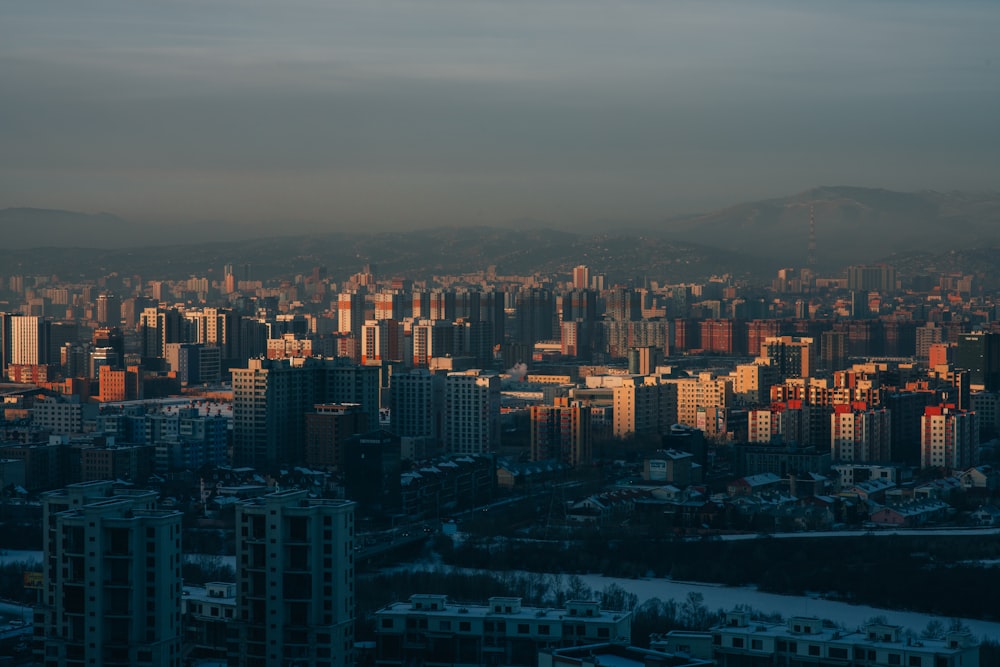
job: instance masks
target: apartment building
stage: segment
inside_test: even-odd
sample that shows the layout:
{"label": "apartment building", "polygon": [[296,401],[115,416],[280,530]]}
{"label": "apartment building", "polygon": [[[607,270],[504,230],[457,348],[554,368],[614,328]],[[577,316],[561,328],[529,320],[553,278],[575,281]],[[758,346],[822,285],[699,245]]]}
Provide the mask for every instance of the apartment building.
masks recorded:
{"label": "apartment building", "polygon": [[293,490],[273,493],[241,502],[236,509],[237,593],[239,648],[237,663],[240,667],[277,667],[292,664],[308,667],[334,667],[353,664],[354,618],[354,502],[309,498],[307,491]]}
{"label": "apartment building", "polygon": [[408,602],[393,603],[375,613],[377,639],[375,664],[380,667],[435,663],[480,665],[535,666],[541,649],[613,641],[630,642],[632,612],[601,610],[598,602],[588,600],[568,601],[564,609],[544,609],[521,606],[521,598],[490,597],[487,605],[466,605],[449,602],[447,596],[432,594],[411,595]]}

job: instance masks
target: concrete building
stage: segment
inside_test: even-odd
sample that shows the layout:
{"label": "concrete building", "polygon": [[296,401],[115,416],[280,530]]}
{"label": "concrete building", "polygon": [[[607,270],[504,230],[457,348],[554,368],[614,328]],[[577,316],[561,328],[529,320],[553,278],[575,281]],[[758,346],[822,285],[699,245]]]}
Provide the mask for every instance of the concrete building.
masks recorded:
{"label": "concrete building", "polygon": [[31,409],[32,425],[48,430],[54,434],[74,434],[83,432],[83,425],[85,418],[96,416],[97,410],[97,405],[86,405],[61,397],[38,397]]}
{"label": "concrete building", "polygon": [[760,356],[769,360],[771,366],[775,368],[781,379],[808,377],[814,372],[816,364],[816,347],[812,338],[793,336],[777,336],[765,338],[759,350],[752,350],[753,354],[759,352]]}
{"label": "concrete building", "polygon": [[927,406],[921,419],[921,468],[937,467],[955,470],[964,470],[975,465],[979,441],[979,426],[977,413],[956,409],[953,405]]}
{"label": "concrete building", "polygon": [[887,463],[892,462],[891,413],[886,408],[874,409],[863,403],[835,405],[831,420],[831,457],[834,462]]}
{"label": "concrete building", "polygon": [[181,611],[184,624],[184,641],[186,646],[191,648],[191,656],[201,658],[214,658],[223,662],[228,655],[237,655],[239,646],[233,641],[237,615],[236,584],[232,582],[209,582],[202,586],[184,585],[181,603]]}
{"label": "concrete building", "polygon": [[578,401],[571,401],[567,398],[561,397],[555,399],[552,406],[530,406],[530,444],[532,461],[560,461],[572,467],[590,464],[592,457],[592,434],[590,409]]}
{"label": "concrete building", "polygon": [[462,605],[450,603],[444,595],[419,594],[410,596],[409,601],[393,603],[375,613],[377,638],[375,664],[380,667],[390,667],[411,664],[458,664],[479,665],[496,664],[514,667],[535,667],[539,650],[612,641],[630,642],[632,612],[601,610],[597,601],[567,601],[565,609],[539,609],[522,606],[520,598],[491,597],[486,605]]}
{"label": "concrete building", "polygon": [[[733,400],[733,383],[731,377],[716,377],[712,373],[704,372],[693,378],[668,379],[663,382],[677,386],[677,422],[689,426],[708,431],[708,424],[704,423],[704,408],[718,408],[724,411],[731,407]],[[702,410],[702,418],[699,422],[699,410]]]}
{"label": "concrete building", "polygon": [[103,403],[136,400],[143,399],[143,392],[142,371],[140,366],[130,366],[126,369],[118,370],[106,365],[100,367],[99,376],[99,391],[98,400]]}
{"label": "concrete building", "polygon": [[313,410],[305,414],[305,464],[312,468],[343,468],[343,444],[345,440],[365,430],[367,425],[367,419],[358,404],[318,404],[313,406]]}
{"label": "concrete building", "polygon": [[500,444],[500,380],[496,373],[474,369],[463,372],[448,373],[444,385],[444,410],[443,439],[445,452],[458,454],[487,454],[496,452]]}
{"label": "concrete building", "polygon": [[391,374],[390,382],[390,408],[391,430],[402,437],[426,437],[438,442],[441,436],[443,414],[445,377],[439,374],[433,374],[425,369],[415,369],[409,372]]}
{"label": "concrete building", "polygon": [[598,667],[602,665],[620,667],[711,667],[715,664],[709,659],[700,659],[689,655],[685,652],[677,654],[651,649],[643,649],[627,645],[619,642],[584,645],[573,647],[545,649],[539,652],[538,667]]}
{"label": "concrete building", "polygon": [[50,343],[51,322],[42,317],[34,316],[14,316],[9,318],[10,328],[10,356],[7,363],[17,365],[42,365],[50,363],[49,353]]}
{"label": "concrete building", "polygon": [[385,515],[399,511],[401,503],[401,439],[396,435],[384,430],[350,436],[343,444],[344,487],[348,498],[357,503],[359,511],[365,514],[378,513]]}
{"label": "concrete building", "polygon": [[738,364],[733,374],[733,393],[736,400],[747,405],[760,405],[768,403],[771,387],[780,382],[780,378],[777,369],[768,363]]}
{"label": "concrete building", "polygon": [[402,323],[396,320],[388,319],[381,320],[366,320],[362,329],[361,364],[373,364],[377,365],[382,362],[395,361],[401,361],[403,357],[404,332]]}
{"label": "concrete building", "polygon": [[236,548],[239,652],[234,658],[239,667],[281,667],[292,664],[313,667],[333,667],[353,664],[354,618],[354,503],[341,500],[310,499],[305,490],[273,493],[242,502],[236,507]]}
{"label": "concrete building", "polygon": [[658,378],[654,376],[634,376],[623,378],[619,386],[613,388],[613,435],[618,438],[657,435],[662,433],[663,420],[661,418],[661,386]]}
{"label": "concrete building", "polygon": [[1000,333],[994,333],[980,331],[961,335],[958,339],[954,355],[954,365],[956,369],[969,371],[970,388],[978,390],[995,391],[1000,389]]}
{"label": "concrete building", "polygon": [[858,631],[847,631],[837,628],[827,628],[819,618],[793,616],[783,624],[752,620],[748,611],[735,611],[725,614],[725,624],[712,629],[714,663],[720,667],[756,667],[766,665],[794,665],[798,667],[819,667],[837,665],[853,665],[859,667],[979,667],[979,646],[969,632],[947,632],[942,639],[906,640],[900,626],[868,622]]}
{"label": "concrete building", "polygon": [[338,320],[338,333],[352,334],[360,340],[362,327],[364,323],[365,294],[361,292],[344,292],[339,295],[337,304]]}
{"label": "concrete building", "polygon": [[305,415],[318,403],[357,403],[368,419],[365,430],[377,429],[379,416],[379,368],[345,365],[337,360],[308,357],[276,360],[250,359],[245,369],[233,369],[233,456],[235,465],[269,466],[304,463]]}
{"label": "concrete building", "polygon": [[181,511],[154,510],[156,492],[115,490],[111,482],[79,483],[42,496],[45,556],[42,602],[34,611],[39,662],[49,667],[101,665],[105,667],[147,666],[181,667]]}
{"label": "concrete building", "polygon": [[217,346],[200,343],[167,343],[165,347],[165,357],[169,370],[176,372],[181,385],[185,386],[190,384],[217,383],[221,380],[221,349]]}

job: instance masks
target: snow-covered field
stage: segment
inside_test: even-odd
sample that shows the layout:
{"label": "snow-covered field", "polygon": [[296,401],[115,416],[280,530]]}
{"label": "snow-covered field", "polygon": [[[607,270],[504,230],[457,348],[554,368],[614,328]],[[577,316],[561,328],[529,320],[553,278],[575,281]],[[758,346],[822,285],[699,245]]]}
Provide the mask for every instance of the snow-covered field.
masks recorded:
{"label": "snow-covered field", "polygon": [[[663,579],[624,579],[591,574],[580,577],[596,593],[611,584],[616,584],[626,591],[637,595],[639,604],[652,598],[684,600],[690,592],[701,593],[706,606],[711,609],[726,609],[742,604],[766,613],[779,613],[785,617],[793,615],[817,616],[853,628],[874,616],[886,616],[891,623],[903,626],[917,632],[923,629],[931,619],[938,619],[947,626],[949,619],[925,614],[831,601],[809,596],[786,596],[761,592],[752,587],[731,587],[693,582],[680,582]],[[968,619],[962,620],[977,637],[1000,638],[1000,623]],[[42,551],[1,550],[0,563],[23,562],[39,562],[42,558]],[[0,603],[0,614],[14,617],[20,615],[20,609],[14,605]],[[406,568],[423,567],[442,568],[442,564],[429,562],[422,564],[406,564]],[[231,556],[208,557],[212,559],[219,558],[222,564],[235,566],[235,558]],[[186,559],[194,561],[207,557],[189,554]]]}
{"label": "snow-covered field", "polygon": [[[664,579],[625,579],[584,574],[581,578],[593,590],[598,592],[613,583],[638,596],[638,604],[653,598],[684,600],[690,592],[700,593],[706,606],[710,609],[729,609],[739,604],[748,605],[757,610],[768,613],[780,613],[786,618],[793,615],[812,616],[830,620],[850,628],[855,628],[871,617],[884,616],[893,624],[900,625],[919,633],[931,619],[937,618],[947,627],[949,619],[925,614],[843,603],[805,596],[786,596],[761,592],[752,587],[730,587],[719,585],[690,582],[677,582]],[[976,637],[1000,638],[1000,623],[968,619],[962,619]]]}

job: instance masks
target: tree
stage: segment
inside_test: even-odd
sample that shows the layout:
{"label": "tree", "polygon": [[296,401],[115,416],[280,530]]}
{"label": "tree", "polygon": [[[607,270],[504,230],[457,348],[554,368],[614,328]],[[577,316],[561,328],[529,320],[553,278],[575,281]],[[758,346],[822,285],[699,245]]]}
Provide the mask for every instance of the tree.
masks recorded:
{"label": "tree", "polygon": [[704,630],[708,628],[709,616],[708,608],[704,603],[704,598],[703,594],[696,592],[689,592],[681,606],[681,619],[685,626],[691,629],[698,630]]}
{"label": "tree", "polygon": [[931,619],[923,630],[919,636],[923,639],[937,639],[944,635],[944,625],[939,619]]}
{"label": "tree", "polygon": [[961,618],[954,617],[949,619],[948,630],[950,632],[970,632],[969,627],[965,624]]}
{"label": "tree", "polygon": [[592,591],[578,575],[573,575],[568,578],[566,594],[568,600],[590,600],[593,596]]}
{"label": "tree", "polygon": [[605,587],[601,593],[601,607],[605,609],[626,611],[634,609],[638,601],[638,595],[628,592],[619,585],[612,583]]}

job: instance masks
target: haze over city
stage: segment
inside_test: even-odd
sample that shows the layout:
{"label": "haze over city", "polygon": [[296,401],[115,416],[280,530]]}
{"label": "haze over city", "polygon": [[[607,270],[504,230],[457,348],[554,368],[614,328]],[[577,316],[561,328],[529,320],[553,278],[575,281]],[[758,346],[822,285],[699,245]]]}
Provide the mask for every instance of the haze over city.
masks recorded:
{"label": "haze over city", "polygon": [[0,207],[56,208],[88,212],[107,211],[136,222],[285,222],[281,230],[357,228],[395,229],[442,224],[499,224],[527,218],[556,226],[644,223],[822,185],[855,185],[903,190],[980,190],[995,187],[998,168],[995,121],[1000,113],[998,66],[1000,12],[995,2],[635,2],[311,2],[129,2],[98,0],[91,2],[10,3],[0,10],[0,85],[5,93],[0,125]]}
{"label": "haze over city", "polygon": [[352,0],[45,0],[0,8],[0,667],[478,667],[822,667],[986,667],[1000,663],[1000,286],[999,3],[995,0],[694,1]]}

